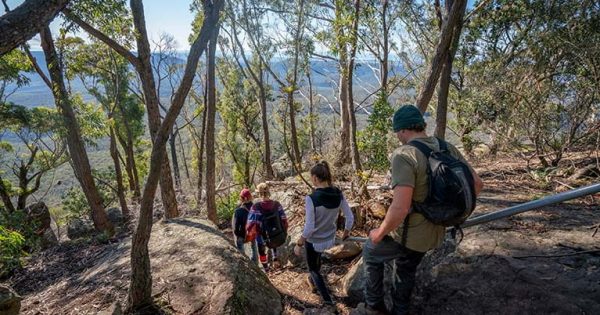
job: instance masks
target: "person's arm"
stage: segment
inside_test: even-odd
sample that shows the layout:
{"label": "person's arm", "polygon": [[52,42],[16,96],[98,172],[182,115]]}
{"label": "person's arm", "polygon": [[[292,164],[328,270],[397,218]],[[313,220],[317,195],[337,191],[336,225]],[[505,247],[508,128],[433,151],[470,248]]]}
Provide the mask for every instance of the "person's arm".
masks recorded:
{"label": "person's arm", "polygon": [[311,198],[308,195],[305,200],[305,222],[304,229],[300,237],[297,242],[297,246],[303,246],[306,240],[314,233],[315,223],[315,212],[313,203]]}
{"label": "person's arm", "polygon": [[345,227],[342,239],[345,239],[349,237],[350,231],[352,229],[354,221],[354,217],[350,207],[347,201],[343,195],[341,205],[345,220]]}
{"label": "person's arm", "polygon": [[373,230],[368,234],[373,244],[377,244],[390,232],[398,228],[408,214],[411,206],[414,188],[409,186],[395,186],[393,190],[393,200],[388,210],[382,223],[379,228]]}

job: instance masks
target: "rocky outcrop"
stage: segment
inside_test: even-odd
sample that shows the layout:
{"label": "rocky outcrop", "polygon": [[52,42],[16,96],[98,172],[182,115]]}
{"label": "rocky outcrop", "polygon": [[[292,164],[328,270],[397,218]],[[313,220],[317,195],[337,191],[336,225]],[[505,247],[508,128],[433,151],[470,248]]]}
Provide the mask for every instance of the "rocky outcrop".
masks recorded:
{"label": "rocky outcrop", "polygon": [[19,314],[21,306],[21,297],[10,287],[4,284],[0,284],[0,314],[7,315],[15,315]]}
{"label": "rocky outcrop", "polygon": [[[280,314],[282,310],[281,297],[264,273],[247,257],[238,251],[227,237],[220,232],[215,225],[208,221],[194,218],[176,218],[154,224],[149,245],[149,252],[152,266],[153,288],[154,299],[165,301],[174,314]],[[87,271],[82,278],[84,283],[93,283],[101,275],[121,279],[130,275],[129,241],[102,259],[97,266]],[[116,280],[105,279],[110,287]]]}
{"label": "rocky outcrop", "polygon": [[51,215],[47,206],[45,203],[41,201],[30,205],[25,208],[24,211],[26,213],[28,221],[33,224],[33,228],[36,234],[41,237],[41,244],[44,249],[57,245],[59,242],[56,231],[56,223],[52,219]]}
{"label": "rocky outcrop", "polygon": [[[366,278],[364,267],[363,259],[361,258],[348,272],[342,279],[343,290],[347,295],[349,299],[355,302],[360,302],[364,301],[364,286]],[[393,284],[393,276],[395,273],[395,265],[386,262],[384,270],[384,280],[385,302],[388,308],[391,309],[392,303],[391,291]]]}
{"label": "rocky outcrop", "polygon": [[94,228],[92,224],[89,220],[80,219],[76,218],[69,222],[67,229],[67,236],[72,240],[91,236],[94,232]]}

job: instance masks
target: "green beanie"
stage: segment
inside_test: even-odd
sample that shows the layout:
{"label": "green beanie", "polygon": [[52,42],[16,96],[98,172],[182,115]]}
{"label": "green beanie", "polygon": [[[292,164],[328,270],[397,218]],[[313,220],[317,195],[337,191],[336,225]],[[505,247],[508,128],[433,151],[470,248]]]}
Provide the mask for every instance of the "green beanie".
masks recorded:
{"label": "green beanie", "polygon": [[397,132],[401,130],[420,125],[424,126],[425,122],[423,116],[417,107],[410,105],[403,105],[394,113],[393,120],[393,131]]}

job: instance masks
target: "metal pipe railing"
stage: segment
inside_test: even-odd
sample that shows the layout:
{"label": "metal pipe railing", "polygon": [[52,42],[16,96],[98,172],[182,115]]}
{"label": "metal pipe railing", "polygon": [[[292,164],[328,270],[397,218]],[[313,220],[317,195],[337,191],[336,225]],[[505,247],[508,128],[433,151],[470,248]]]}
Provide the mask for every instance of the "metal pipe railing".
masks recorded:
{"label": "metal pipe railing", "polygon": [[[589,195],[597,193],[600,193],[600,183],[589,185],[553,195],[548,196],[532,201],[510,207],[491,213],[474,217],[466,221],[461,227],[464,228],[473,226],[489,222],[521,213],[537,209],[546,206]],[[361,237],[350,237],[346,240],[360,242],[366,242],[367,238]]]}
{"label": "metal pipe railing", "polygon": [[508,208],[491,213],[474,217],[466,221],[461,227],[464,228],[496,220],[542,207],[581,197],[597,193],[600,193],[600,183],[589,185],[553,195],[548,196],[532,201],[513,206]]}

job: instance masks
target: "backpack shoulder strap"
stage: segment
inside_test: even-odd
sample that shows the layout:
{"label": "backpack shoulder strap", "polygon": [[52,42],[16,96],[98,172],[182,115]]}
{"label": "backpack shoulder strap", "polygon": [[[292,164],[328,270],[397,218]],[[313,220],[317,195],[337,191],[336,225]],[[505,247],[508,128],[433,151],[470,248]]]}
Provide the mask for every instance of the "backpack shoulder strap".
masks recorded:
{"label": "backpack shoulder strap", "polygon": [[411,140],[407,145],[414,147],[424,154],[427,159],[428,159],[433,151],[430,147],[423,143],[417,140]]}
{"label": "backpack shoulder strap", "polygon": [[448,143],[444,140],[437,137],[436,138],[438,141],[439,146],[440,150],[440,152],[447,152],[448,150]]}

